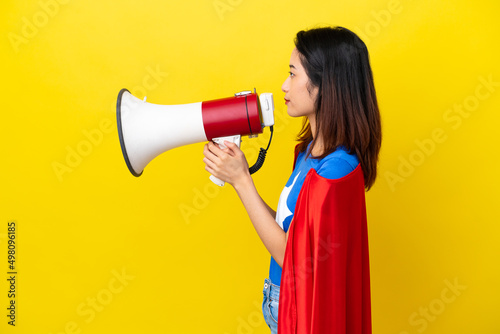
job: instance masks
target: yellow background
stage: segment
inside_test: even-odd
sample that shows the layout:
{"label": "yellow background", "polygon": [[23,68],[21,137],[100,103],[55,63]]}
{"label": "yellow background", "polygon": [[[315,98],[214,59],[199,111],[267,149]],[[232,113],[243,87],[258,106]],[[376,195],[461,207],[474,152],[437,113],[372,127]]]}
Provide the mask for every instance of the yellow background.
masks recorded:
{"label": "yellow background", "polygon": [[[302,121],[287,117],[280,86],[286,77],[294,35],[299,30],[325,24],[345,26],[360,34],[369,47],[383,122],[383,142],[377,184],[367,193],[372,287],[373,331],[382,334],[447,333],[499,333],[500,253],[498,150],[500,86],[499,5],[496,1],[379,0],[375,1],[285,1],[247,0],[161,1],[34,0],[2,2],[0,13],[1,82],[0,245],[1,277],[7,277],[7,222],[17,221],[17,326],[7,326],[7,279],[0,279],[1,333],[269,333],[260,313],[262,283],[268,272],[269,258],[231,187],[218,189],[210,184],[202,162],[202,144],[194,144],[165,153],[150,164],[140,178],[134,178],[127,169],[120,150],[115,121],[115,104],[119,89],[126,88],[156,104],[180,104],[225,97],[246,89],[275,93],[276,133],[265,166],[254,177],[258,190],[273,207],[291,171],[293,141]],[[267,143],[268,132],[256,139],[243,139],[243,147],[252,163],[257,149]]]}

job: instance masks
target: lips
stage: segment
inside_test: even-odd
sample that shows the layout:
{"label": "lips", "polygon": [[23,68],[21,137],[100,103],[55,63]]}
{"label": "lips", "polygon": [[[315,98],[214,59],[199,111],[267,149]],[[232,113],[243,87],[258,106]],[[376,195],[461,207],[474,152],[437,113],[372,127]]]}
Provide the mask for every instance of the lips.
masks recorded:
{"label": "lips", "polygon": [[291,101],[285,98],[284,101],[285,99],[285,104],[287,104]]}

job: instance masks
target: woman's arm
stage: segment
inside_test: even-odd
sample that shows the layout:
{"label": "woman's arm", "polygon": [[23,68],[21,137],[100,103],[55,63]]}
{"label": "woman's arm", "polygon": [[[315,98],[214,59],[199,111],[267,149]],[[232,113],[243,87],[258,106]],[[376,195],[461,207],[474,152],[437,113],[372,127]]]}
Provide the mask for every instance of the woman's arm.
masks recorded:
{"label": "woman's arm", "polygon": [[264,204],[265,204],[268,211],[271,215],[273,218],[274,221],[276,218],[276,211],[269,206],[265,201]]}
{"label": "woman's arm", "polygon": [[205,169],[216,177],[232,185],[237,193],[258,235],[271,255],[280,266],[282,266],[286,245],[287,235],[279,226],[275,220],[276,212],[266,204],[258,193],[249,172],[248,165],[242,151],[233,143],[225,142],[227,149],[222,150],[215,144],[209,142],[204,149],[204,161],[206,165]]}
{"label": "woman's arm", "polygon": [[275,213],[273,210],[274,216],[268,211],[268,206],[262,199],[258,193],[251,177],[249,177],[234,185],[233,185],[240,199],[244,206],[255,229],[260,238],[271,255],[280,266],[282,266],[286,245],[287,235],[279,226],[275,220]]}

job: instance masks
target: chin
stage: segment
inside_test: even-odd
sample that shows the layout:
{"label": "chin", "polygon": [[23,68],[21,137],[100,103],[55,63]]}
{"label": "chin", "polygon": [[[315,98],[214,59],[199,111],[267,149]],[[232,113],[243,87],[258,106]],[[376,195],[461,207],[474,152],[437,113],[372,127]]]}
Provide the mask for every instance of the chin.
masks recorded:
{"label": "chin", "polygon": [[298,115],[296,111],[292,108],[288,107],[287,110],[287,114],[291,117],[299,117],[303,115]]}
{"label": "chin", "polygon": [[287,112],[289,116],[295,118],[302,117],[306,117],[309,115],[302,113],[298,112],[292,108],[288,108],[287,111]]}

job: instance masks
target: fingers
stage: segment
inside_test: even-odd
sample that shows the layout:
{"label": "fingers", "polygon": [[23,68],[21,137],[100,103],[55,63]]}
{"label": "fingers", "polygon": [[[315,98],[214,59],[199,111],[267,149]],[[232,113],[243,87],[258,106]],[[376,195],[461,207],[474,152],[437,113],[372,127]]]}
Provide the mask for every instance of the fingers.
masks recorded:
{"label": "fingers", "polygon": [[205,162],[206,167],[205,169],[209,168],[213,171],[216,167],[217,165],[209,159],[206,157],[204,157],[203,160],[204,164]]}
{"label": "fingers", "polygon": [[211,161],[216,162],[223,152],[218,147],[218,146],[211,142],[210,142],[206,144],[204,148],[204,152],[203,152],[206,158],[207,158]]}
{"label": "fingers", "polygon": [[205,157],[202,159],[205,164],[205,170],[211,174],[215,176],[219,176],[220,169],[224,162],[228,156],[225,152],[218,147],[218,145],[212,142],[207,142],[209,143],[205,144],[203,153]]}
{"label": "fingers", "polygon": [[248,164],[243,153],[236,144],[226,141],[223,143],[228,148],[222,149],[216,144],[212,142],[208,142],[204,147],[204,156],[203,161],[205,164],[205,170],[214,176],[228,183],[233,184],[232,181],[240,179],[248,173]]}
{"label": "fingers", "polygon": [[[211,153],[218,157],[222,158],[224,156],[224,152],[226,154],[232,155],[231,152],[231,150],[227,148],[222,149],[219,145],[213,142],[208,142],[205,146]],[[226,141],[224,144],[227,143]]]}
{"label": "fingers", "polygon": [[213,153],[218,156],[220,155],[222,151],[219,146],[212,141],[211,141],[207,143],[209,150]]}
{"label": "fingers", "polygon": [[216,173],[214,169],[212,168],[215,167],[210,161],[205,158],[203,160],[205,164],[205,170],[211,174],[214,175],[214,173]]}

